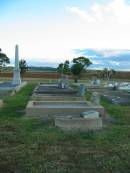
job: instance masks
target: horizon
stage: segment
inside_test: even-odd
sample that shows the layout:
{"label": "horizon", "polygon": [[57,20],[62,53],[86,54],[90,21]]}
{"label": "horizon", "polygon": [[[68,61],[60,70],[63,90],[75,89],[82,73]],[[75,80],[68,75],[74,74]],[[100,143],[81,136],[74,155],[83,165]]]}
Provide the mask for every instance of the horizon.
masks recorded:
{"label": "horizon", "polygon": [[[18,44],[20,48],[20,58],[26,59],[29,64],[45,64],[53,66],[65,61],[66,59],[71,60],[75,57],[84,55],[84,56],[92,58],[95,66],[92,68],[102,68],[107,66],[117,69],[126,70],[130,70],[129,55],[130,57],[130,36],[129,32],[130,28],[130,2],[127,0],[93,0],[89,1],[73,0],[61,0],[60,2],[57,0],[54,1],[50,0],[46,2],[41,0],[37,1],[33,0],[19,0],[21,1],[13,0],[8,0],[4,1],[2,0],[0,8],[1,14],[0,19],[1,23],[0,36],[0,45],[3,52],[5,52],[10,59],[12,64],[14,60],[14,50],[15,44],[19,43]],[[89,53],[83,53],[87,50],[92,50],[93,54],[89,51]],[[106,62],[106,57],[109,59]],[[101,56],[100,58],[99,53]]]}

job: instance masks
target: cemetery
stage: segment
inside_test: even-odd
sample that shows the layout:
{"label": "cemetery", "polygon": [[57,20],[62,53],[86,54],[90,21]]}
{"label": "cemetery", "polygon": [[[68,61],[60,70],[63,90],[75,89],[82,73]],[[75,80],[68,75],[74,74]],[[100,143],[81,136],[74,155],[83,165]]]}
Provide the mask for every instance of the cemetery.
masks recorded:
{"label": "cemetery", "polygon": [[1,0],[0,3],[0,173],[130,173],[130,0],[26,0]]}
{"label": "cemetery", "polygon": [[130,149],[129,145],[130,123],[130,97],[129,82],[104,81],[98,79],[97,81],[89,80],[80,81],[76,83],[62,75],[60,79],[55,79],[52,83],[48,78],[48,82],[34,80],[34,81],[21,81],[19,63],[19,56],[18,45],[15,46],[15,62],[13,78],[8,81],[2,80],[0,84],[0,162],[0,172],[4,173],[23,172],[44,172],[57,173],[58,171],[63,173],[68,172],[68,167],[71,173],[76,172],[96,173],[100,172],[104,173],[109,172],[129,172]]}

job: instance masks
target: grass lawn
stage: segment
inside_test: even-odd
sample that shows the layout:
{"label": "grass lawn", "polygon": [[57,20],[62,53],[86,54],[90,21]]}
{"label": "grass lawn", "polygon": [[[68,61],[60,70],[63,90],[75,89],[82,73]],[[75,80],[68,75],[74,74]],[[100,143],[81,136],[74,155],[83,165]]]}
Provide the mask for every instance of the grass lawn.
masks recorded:
{"label": "grass lawn", "polygon": [[110,114],[115,118],[114,122],[110,124],[103,130],[99,132],[74,133],[70,133],[64,132],[59,129],[54,127],[53,122],[46,123],[41,120],[35,119],[29,119],[24,117],[24,113],[25,107],[34,88],[36,84],[34,83],[30,83],[14,96],[10,96],[3,98],[6,104],[5,108],[0,110],[0,173],[130,173],[130,107],[124,106],[117,106],[111,105],[106,102],[102,101],[102,103]]}

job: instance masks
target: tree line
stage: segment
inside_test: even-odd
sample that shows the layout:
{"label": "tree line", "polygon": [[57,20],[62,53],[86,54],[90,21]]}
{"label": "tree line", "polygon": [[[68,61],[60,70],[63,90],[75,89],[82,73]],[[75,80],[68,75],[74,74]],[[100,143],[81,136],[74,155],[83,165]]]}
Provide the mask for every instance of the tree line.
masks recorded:
{"label": "tree line", "polygon": [[66,75],[72,74],[74,77],[75,82],[76,82],[80,79],[82,72],[84,72],[88,66],[90,66],[92,63],[89,59],[83,56],[79,56],[81,57],[74,58],[72,61],[72,63],[70,63],[67,59],[64,63],[60,63],[58,67],[57,66],[57,71],[59,72],[61,76]]}
{"label": "tree line", "polygon": [[[80,79],[83,72],[86,72],[88,66],[92,65],[92,63],[89,58],[88,58],[84,56],[80,56],[78,57],[73,59],[72,62],[69,62],[67,59],[64,63],[60,63],[57,68],[57,72],[60,73],[61,76],[65,75],[69,75],[72,74],[74,78],[75,82],[76,82]],[[112,69],[104,68],[103,70],[99,71],[97,71],[97,76],[95,77],[105,79],[109,80],[116,72],[116,71]],[[2,52],[2,49],[0,49],[0,72],[5,65],[10,63],[10,59],[9,58],[6,54]],[[29,68],[25,59],[21,59],[19,62],[20,72],[22,76]]]}
{"label": "tree line", "polygon": [[[67,60],[63,63],[60,63],[58,67],[57,68],[57,72],[59,72],[61,76],[65,75],[69,75],[72,74],[74,78],[74,81],[77,82],[81,77],[82,73],[85,73],[87,69],[87,67],[88,67],[93,64],[92,63],[89,59],[90,58],[88,58],[84,56],[79,56],[81,57],[74,58],[71,63]],[[97,71],[97,75],[95,77],[97,78],[110,80],[112,77],[116,72],[116,71],[112,69],[104,68],[103,70]]]}

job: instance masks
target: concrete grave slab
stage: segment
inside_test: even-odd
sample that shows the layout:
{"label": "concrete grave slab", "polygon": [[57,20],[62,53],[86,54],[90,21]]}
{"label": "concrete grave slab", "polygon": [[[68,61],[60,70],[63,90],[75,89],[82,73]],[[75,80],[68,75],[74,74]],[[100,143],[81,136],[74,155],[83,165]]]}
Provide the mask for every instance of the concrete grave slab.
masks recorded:
{"label": "concrete grave slab", "polygon": [[89,118],[91,119],[87,118],[88,119],[80,118],[75,118],[59,117],[61,118],[56,118],[55,121],[55,126],[59,127],[64,130],[71,131],[78,131],[76,130],[81,131],[96,130],[98,130],[102,129],[102,119],[101,117],[93,119]]}
{"label": "concrete grave slab", "polygon": [[113,104],[118,105],[127,105],[125,106],[130,105],[130,93],[125,92],[121,92],[117,91],[118,92],[108,92],[101,95],[102,98]]}
{"label": "concrete grave slab", "polygon": [[102,117],[105,117],[105,111],[103,107],[99,105],[93,105],[92,103],[84,101],[29,101],[29,102],[26,108],[26,115],[30,117],[38,117],[49,118],[53,118],[59,116],[66,116],[71,115],[75,117],[78,117],[80,114],[82,112],[94,110],[99,112]]}
{"label": "concrete grave slab", "polygon": [[67,94],[69,95],[62,95],[58,94],[60,95],[46,94],[40,94],[34,93],[31,98],[31,100],[36,101],[85,101],[85,98],[79,96],[71,95]]}
{"label": "concrete grave slab", "polygon": [[0,93],[5,93],[2,95],[6,95],[10,93],[11,95],[17,92],[22,88],[27,85],[27,82],[22,82],[20,85],[12,84],[12,82],[2,82],[4,83],[0,83]]}
{"label": "concrete grave slab", "polygon": [[[103,84],[99,85],[89,84],[84,84],[87,91],[94,92],[100,92],[110,90],[110,87],[107,86]],[[82,84],[80,83],[73,83],[73,86],[78,86],[78,87]]]}
{"label": "concrete grave slab", "polygon": [[73,89],[74,88],[68,87],[70,88],[59,88],[58,84],[41,84],[40,82],[40,85],[36,87],[33,94],[31,98],[31,100],[38,101],[85,101],[85,98],[79,96],[78,91]]}
{"label": "concrete grave slab", "polygon": [[78,93],[78,91],[73,89],[73,88],[70,87],[66,88],[61,88],[57,85],[59,84],[40,84],[34,91],[34,93],[41,94],[57,94],[55,95],[59,94],[64,95],[65,94],[69,94],[70,96],[70,94],[74,95]]}

